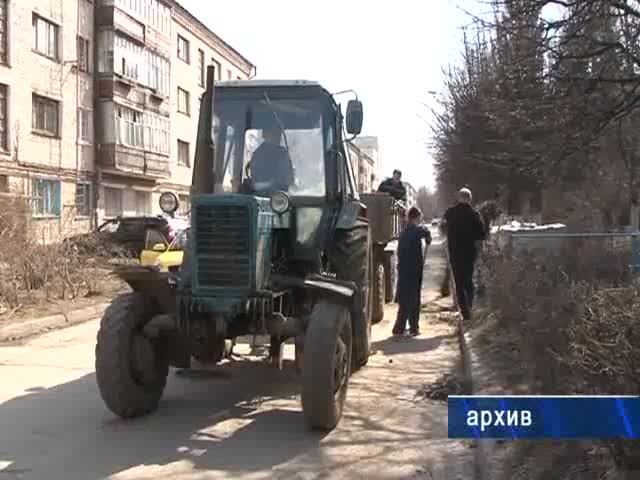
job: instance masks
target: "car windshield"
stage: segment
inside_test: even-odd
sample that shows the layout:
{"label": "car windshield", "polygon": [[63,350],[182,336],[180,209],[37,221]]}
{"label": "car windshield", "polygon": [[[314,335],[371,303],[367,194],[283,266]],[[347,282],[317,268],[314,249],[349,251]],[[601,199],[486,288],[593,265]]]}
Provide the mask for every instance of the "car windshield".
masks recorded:
{"label": "car windshield", "polygon": [[226,192],[233,192],[245,191],[267,194],[277,190],[283,190],[294,196],[306,196],[321,197],[325,195],[325,144],[323,136],[322,109],[318,103],[310,100],[272,99],[265,95],[263,100],[230,99],[218,101],[215,110],[214,127],[217,137],[216,145],[224,146],[218,153],[218,161],[224,172],[222,188]]}

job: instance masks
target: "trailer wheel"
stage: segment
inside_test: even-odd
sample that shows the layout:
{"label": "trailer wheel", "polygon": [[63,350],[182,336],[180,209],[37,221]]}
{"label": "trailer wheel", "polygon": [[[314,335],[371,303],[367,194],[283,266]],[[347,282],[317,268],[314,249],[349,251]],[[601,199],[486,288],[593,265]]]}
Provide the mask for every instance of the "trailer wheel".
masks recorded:
{"label": "trailer wheel", "polygon": [[319,300],[313,308],[304,341],[304,361],[302,367],[302,409],[307,422],[313,429],[332,430],[340,420],[345,402],[351,370],[353,343],[351,320],[349,309],[342,305],[325,300]]}
{"label": "trailer wheel", "polygon": [[165,387],[169,368],[169,362],[166,345],[162,339],[152,339],[143,335],[142,329],[147,322],[151,320],[156,310],[151,300],[142,293],[129,293],[117,297],[107,309],[102,319],[97,338],[95,367],[98,387],[102,398],[108,408],[117,415],[123,418],[138,417],[156,411]]}
{"label": "trailer wheel", "polygon": [[394,253],[387,253],[384,258],[385,278],[385,282],[386,286],[385,291],[385,302],[389,304],[395,303],[396,289],[396,266],[395,257]]}
{"label": "trailer wheel", "polygon": [[385,294],[385,269],[383,263],[377,262],[375,267],[374,276],[374,286],[372,324],[379,324],[384,318]]}

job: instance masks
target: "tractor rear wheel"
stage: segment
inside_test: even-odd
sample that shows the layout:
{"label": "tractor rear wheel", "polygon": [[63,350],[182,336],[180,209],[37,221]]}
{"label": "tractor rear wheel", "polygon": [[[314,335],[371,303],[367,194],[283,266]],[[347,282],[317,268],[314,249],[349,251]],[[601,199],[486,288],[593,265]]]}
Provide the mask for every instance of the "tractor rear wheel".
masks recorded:
{"label": "tractor rear wheel", "polygon": [[302,409],[307,422],[313,429],[332,430],[340,420],[345,402],[351,370],[353,339],[350,314],[348,307],[326,300],[319,300],[313,308],[304,341],[304,361],[302,365]]}
{"label": "tractor rear wheel", "polygon": [[373,257],[370,228],[367,220],[360,219],[352,229],[338,231],[335,240],[333,247],[328,253],[330,267],[336,274],[338,279],[354,282],[358,289],[356,293],[350,310],[353,333],[354,352],[352,370],[354,371],[365,365],[368,361],[370,354],[372,314],[373,306]]}
{"label": "tractor rear wheel", "polygon": [[156,411],[165,387],[169,368],[169,362],[166,345],[162,337],[155,339],[143,335],[143,327],[157,312],[153,302],[142,293],[128,293],[117,297],[107,309],[102,319],[97,338],[95,367],[98,387],[106,406],[114,413],[123,418],[138,417]]}

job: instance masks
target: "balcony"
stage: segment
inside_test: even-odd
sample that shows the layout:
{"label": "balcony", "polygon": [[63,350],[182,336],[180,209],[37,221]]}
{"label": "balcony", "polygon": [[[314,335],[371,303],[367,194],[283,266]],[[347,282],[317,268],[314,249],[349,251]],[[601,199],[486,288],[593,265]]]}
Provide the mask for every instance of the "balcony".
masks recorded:
{"label": "balcony", "polygon": [[98,159],[102,168],[110,173],[156,180],[169,179],[171,174],[169,162],[169,157],[150,152],[145,151],[120,145],[107,144],[103,144],[99,150]]}

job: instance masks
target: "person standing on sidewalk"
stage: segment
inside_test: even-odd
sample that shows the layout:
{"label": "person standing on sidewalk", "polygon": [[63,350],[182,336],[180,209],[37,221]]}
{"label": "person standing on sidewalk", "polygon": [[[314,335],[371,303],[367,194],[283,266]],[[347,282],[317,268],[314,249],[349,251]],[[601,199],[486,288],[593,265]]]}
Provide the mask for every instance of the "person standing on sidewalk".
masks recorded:
{"label": "person standing on sidewalk", "polygon": [[419,318],[421,303],[421,292],[424,261],[422,240],[424,239],[428,248],[432,240],[430,231],[426,226],[420,224],[421,212],[417,207],[411,207],[408,213],[408,224],[400,236],[397,249],[398,263],[397,301],[399,305],[396,321],[392,331],[393,335],[404,335],[408,320],[410,333],[413,337],[419,335]]}
{"label": "person standing on sidewalk", "polygon": [[478,246],[486,237],[485,229],[480,214],[472,207],[472,192],[467,188],[462,188],[458,193],[458,203],[446,211],[444,217],[450,265],[454,280],[457,304],[464,320],[470,319],[474,296],[473,276],[475,263],[478,255]]}

